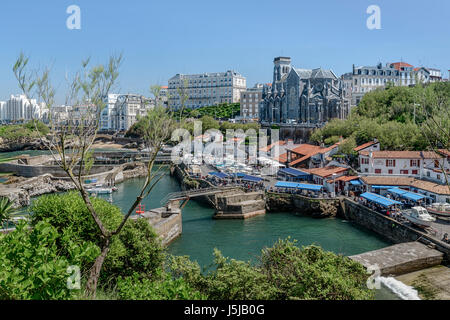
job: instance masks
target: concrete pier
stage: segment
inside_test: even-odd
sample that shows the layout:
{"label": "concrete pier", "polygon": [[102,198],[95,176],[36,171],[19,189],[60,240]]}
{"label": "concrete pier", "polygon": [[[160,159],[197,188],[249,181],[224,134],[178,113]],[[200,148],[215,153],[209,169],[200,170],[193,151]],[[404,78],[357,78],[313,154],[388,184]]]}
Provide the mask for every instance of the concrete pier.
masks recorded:
{"label": "concrete pier", "polygon": [[161,240],[163,245],[166,246],[182,234],[182,218],[181,209],[178,204],[179,202],[171,201],[173,202],[169,202],[167,206],[150,210],[143,213],[143,214],[130,217],[132,219],[146,219],[153,228]]}
{"label": "concrete pier", "polygon": [[441,264],[444,254],[421,243],[417,242],[407,242],[368,252],[357,255],[350,256],[351,259],[359,262],[366,267],[377,265],[382,275],[399,275],[427,268]]}
{"label": "concrete pier", "polygon": [[251,192],[245,193],[241,191],[241,192],[223,196],[217,195],[216,200],[216,212],[214,216],[215,219],[245,219],[250,218],[256,216],[265,214],[265,205],[264,192],[260,191],[256,192]]}

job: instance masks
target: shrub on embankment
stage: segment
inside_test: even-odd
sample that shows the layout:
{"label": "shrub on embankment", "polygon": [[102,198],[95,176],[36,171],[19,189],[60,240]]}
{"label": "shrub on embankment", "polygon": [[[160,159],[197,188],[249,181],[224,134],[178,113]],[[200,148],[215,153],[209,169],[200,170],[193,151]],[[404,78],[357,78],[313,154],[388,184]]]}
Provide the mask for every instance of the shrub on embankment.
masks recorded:
{"label": "shrub on embankment", "polygon": [[[128,220],[122,232],[114,238],[101,273],[101,280],[103,284],[115,285],[118,277],[132,276],[136,272],[143,276],[151,278],[158,276],[164,257],[164,251],[157,236],[145,219]],[[46,219],[60,232],[71,230],[77,240],[81,243],[91,243],[100,248],[101,234],[78,192],[69,192],[62,195],[48,195],[38,198],[31,207],[32,214],[32,226]],[[96,198],[90,198],[97,213],[107,229],[112,230],[118,227],[123,217],[120,209],[104,200]],[[82,265],[82,270],[86,271],[91,265]],[[63,245],[60,250],[65,251]]]}
{"label": "shrub on embankment", "polygon": [[[271,248],[263,249],[259,265],[224,257],[216,249],[213,270],[205,274],[197,263],[190,261],[188,257],[173,257],[165,260],[165,252],[152,229],[145,219],[129,220],[123,232],[113,238],[113,243],[102,270],[99,286],[99,292],[107,298],[118,299],[222,299],[230,300],[241,299],[371,299],[374,295],[365,285],[368,277],[363,266],[345,257],[327,252],[316,246],[298,248],[292,241],[280,240]],[[41,197],[33,203],[31,229],[24,224],[8,235],[0,235],[0,266],[0,299],[84,299],[83,291],[86,274],[99,253],[100,233],[78,193],[70,192],[62,195],[49,195]],[[92,198],[92,204],[107,228],[113,228],[119,223],[122,214],[119,208],[101,199]],[[81,273],[81,290],[71,290],[67,288],[67,266],[79,266]]]}

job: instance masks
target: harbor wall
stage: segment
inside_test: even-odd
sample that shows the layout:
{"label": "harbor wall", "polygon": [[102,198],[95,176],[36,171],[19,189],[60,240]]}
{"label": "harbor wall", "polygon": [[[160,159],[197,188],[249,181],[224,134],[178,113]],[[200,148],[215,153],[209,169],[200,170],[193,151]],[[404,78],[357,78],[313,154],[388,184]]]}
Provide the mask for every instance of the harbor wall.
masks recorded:
{"label": "harbor wall", "polygon": [[343,203],[341,198],[312,198],[296,194],[266,192],[266,208],[268,212],[294,212],[308,215],[313,217],[320,218],[341,216]]}
{"label": "harbor wall", "polygon": [[344,199],[344,206],[342,214],[345,219],[352,221],[359,225],[376,233],[396,244],[400,243],[417,241],[434,248],[445,254],[444,258],[447,264],[450,260],[450,245],[436,239],[421,231],[402,224],[391,218],[370,209],[349,199]]}
{"label": "harbor wall", "polygon": [[164,246],[168,245],[182,234],[182,216],[181,211],[180,213],[171,215],[167,217],[163,218],[158,222],[152,225],[153,228],[160,238]]}

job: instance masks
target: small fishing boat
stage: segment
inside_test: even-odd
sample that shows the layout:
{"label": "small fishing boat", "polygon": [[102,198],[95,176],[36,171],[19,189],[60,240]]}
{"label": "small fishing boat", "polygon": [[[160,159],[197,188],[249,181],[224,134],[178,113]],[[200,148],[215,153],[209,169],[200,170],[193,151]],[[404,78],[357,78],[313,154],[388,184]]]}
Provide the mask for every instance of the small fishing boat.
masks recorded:
{"label": "small fishing boat", "polygon": [[433,203],[432,205],[426,208],[428,212],[428,213],[442,217],[450,218],[450,204],[446,203]]}
{"label": "small fishing boat", "polygon": [[86,191],[90,193],[99,194],[111,194],[113,192],[113,188],[98,187],[94,187],[94,188],[87,189]]}
{"label": "small fishing boat", "polygon": [[436,221],[436,218],[432,216],[428,213],[426,209],[420,206],[415,206],[417,207],[413,207],[410,209],[404,210],[402,211],[402,215],[408,220],[414,224],[421,227],[430,227],[433,222]]}

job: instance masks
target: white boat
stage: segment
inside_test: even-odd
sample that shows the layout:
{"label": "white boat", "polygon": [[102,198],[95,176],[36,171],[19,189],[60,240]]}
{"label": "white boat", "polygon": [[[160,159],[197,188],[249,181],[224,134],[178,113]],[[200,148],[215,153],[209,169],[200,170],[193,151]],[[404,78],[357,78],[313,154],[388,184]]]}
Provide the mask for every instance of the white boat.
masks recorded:
{"label": "white boat", "polygon": [[433,203],[432,205],[426,208],[428,212],[428,213],[444,217],[450,218],[450,204],[446,203]]}
{"label": "white boat", "polygon": [[433,222],[436,221],[436,218],[432,217],[427,211],[426,209],[420,206],[415,206],[417,207],[412,207],[411,209],[405,210],[402,211],[402,215],[408,220],[414,224],[419,226],[422,227],[430,227]]}
{"label": "white boat", "polygon": [[93,188],[87,189],[86,191],[90,193],[101,194],[111,194],[113,192],[113,188],[95,187]]}

